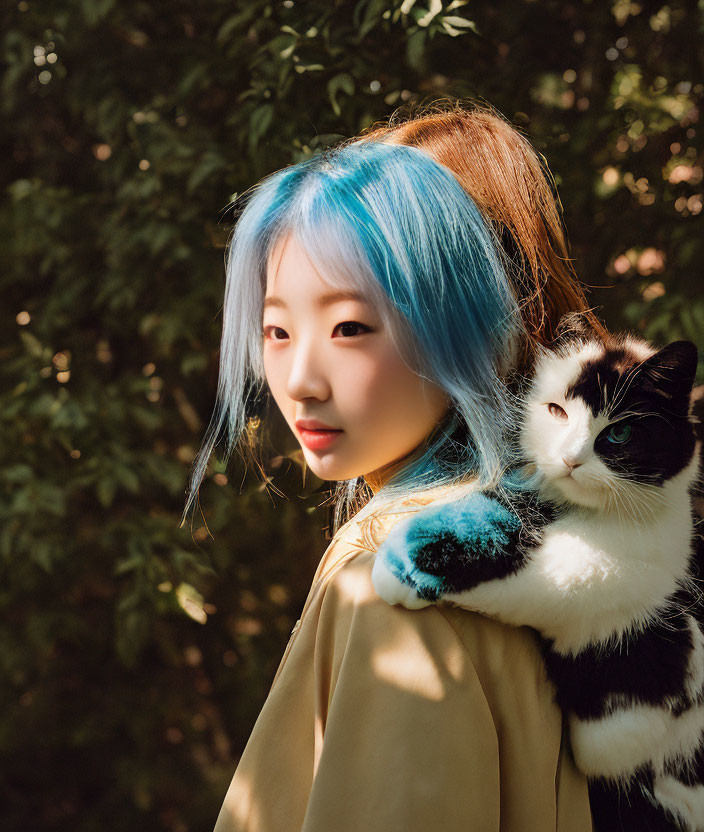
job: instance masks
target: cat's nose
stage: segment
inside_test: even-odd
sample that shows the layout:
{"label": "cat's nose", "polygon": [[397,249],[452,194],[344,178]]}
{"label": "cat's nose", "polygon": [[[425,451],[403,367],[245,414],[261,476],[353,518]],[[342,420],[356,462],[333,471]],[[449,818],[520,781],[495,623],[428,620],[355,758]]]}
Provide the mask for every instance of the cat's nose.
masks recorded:
{"label": "cat's nose", "polygon": [[562,460],[565,464],[570,470],[574,470],[575,468],[579,467],[583,464],[575,460],[562,457]]}

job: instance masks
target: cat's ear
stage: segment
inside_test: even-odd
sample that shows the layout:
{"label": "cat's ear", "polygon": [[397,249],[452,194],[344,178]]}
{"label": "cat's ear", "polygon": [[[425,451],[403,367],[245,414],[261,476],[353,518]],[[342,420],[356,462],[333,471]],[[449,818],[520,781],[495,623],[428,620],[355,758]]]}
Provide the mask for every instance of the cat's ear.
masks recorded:
{"label": "cat's ear", "polygon": [[684,396],[689,398],[694,382],[698,359],[698,351],[694,343],[684,340],[680,340],[667,345],[649,358],[639,367],[639,372],[649,378],[654,387],[663,392],[670,398]]}
{"label": "cat's ear", "polygon": [[580,342],[585,343],[594,339],[595,335],[594,329],[587,319],[585,315],[579,312],[571,312],[562,316],[557,325],[555,332],[555,337],[551,345],[552,348],[557,348],[575,342]]}

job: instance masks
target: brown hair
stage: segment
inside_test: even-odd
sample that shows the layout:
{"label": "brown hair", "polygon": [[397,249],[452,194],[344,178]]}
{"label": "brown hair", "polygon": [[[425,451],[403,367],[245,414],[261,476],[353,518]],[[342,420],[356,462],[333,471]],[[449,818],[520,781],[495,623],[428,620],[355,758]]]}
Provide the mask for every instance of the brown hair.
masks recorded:
{"label": "brown hair", "polygon": [[532,365],[536,344],[549,346],[556,336],[558,322],[565,313],[580,312],[597,334],[605,335],[606,330],[589,308],[584,292],[571,262],[561,216],[561,206],[548,168],[526,138],[490,106],[448,101],[428,105],[409,117],[393,114],[387,126],[372,126],[359,135],[355,140],[374,140],[420,147],[437,161],[451,170],[496,232],[509,261],[509,276],[520,306],[527,334],[517,369],[527,371]]}

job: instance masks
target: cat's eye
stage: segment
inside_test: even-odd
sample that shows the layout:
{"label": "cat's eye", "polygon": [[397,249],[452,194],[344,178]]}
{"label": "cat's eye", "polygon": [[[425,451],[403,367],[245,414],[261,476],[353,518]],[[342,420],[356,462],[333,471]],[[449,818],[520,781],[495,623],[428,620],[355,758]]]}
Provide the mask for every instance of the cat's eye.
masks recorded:
{"label": "cat's eye", "polygon": [[610,427],[607,433],[607,440],[616,444],[620,444],[624,443],[630,439],[632,432],[631,426],[627,424],[615,424]]}
{"label": "cat's eye", "polygon": [[548,404],[548,409],[551,415],[559,419],[563,420],[567,420],[568,416],[567,412],[559,404],[552,402]]}

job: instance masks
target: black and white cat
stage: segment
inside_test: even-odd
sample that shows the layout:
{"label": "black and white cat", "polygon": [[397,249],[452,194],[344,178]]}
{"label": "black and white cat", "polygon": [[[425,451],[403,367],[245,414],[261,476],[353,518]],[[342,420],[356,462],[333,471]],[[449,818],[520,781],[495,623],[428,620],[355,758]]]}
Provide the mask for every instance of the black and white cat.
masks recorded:
{"label": "black and white cat", "polygon": [[689,407],[698,354],[691,342],[678,341],[658,351],[629,335],[604,342],[582,332],[566,336],[556,350],[541,355],[524,401],[525,411],[519,439],[530,487],[509,497],[477,493],[448,504],[432,505],[395,526],[377,553],[372,577],[377,592],[387,601],[415,609],[444,600],[513,624],[532,626],[542,635],[546,665],[568,725],[576,764],[589,778],[594,829],[632,832],[650,830],[704,830],[704,643],[700,577],[704,572],[691,494],[699,475],[701,442],[697,440]]}

